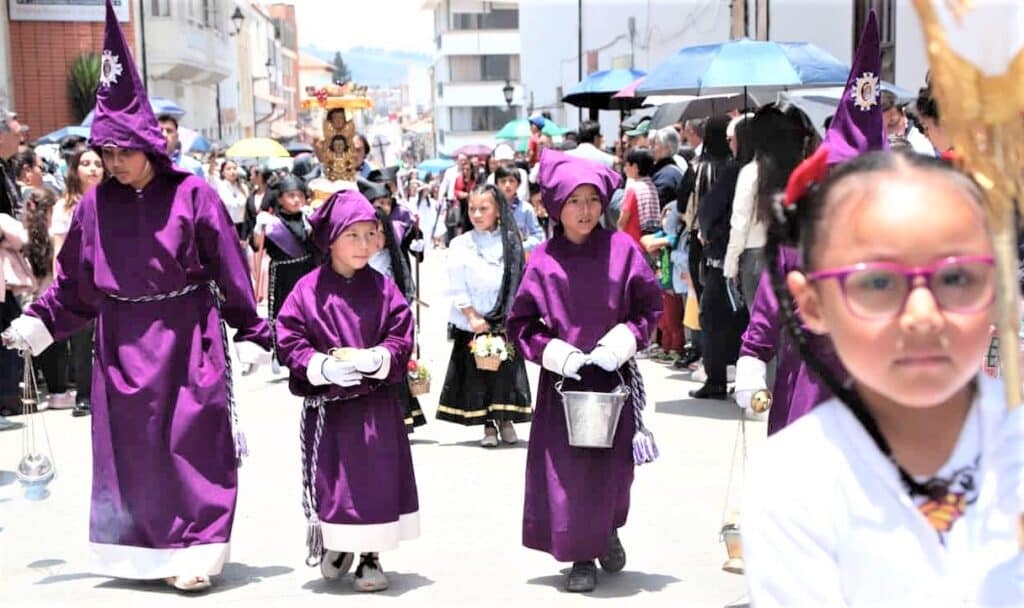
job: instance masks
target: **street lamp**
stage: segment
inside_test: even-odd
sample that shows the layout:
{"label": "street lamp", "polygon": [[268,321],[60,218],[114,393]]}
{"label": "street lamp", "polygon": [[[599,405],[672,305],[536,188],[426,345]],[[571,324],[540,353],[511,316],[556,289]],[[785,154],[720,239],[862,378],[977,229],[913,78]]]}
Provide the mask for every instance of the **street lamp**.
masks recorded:
{"label": "street lamp", "polygon": [[514,88],[509,79],[506,79],[505,85],[502,89],[505,101],[509,108],[511,108],[513,98]]}
{"label": "street lamp", "polygon": [[233,24],[234,28],[234,32],[229,34],[230,36],[234,36],[239,34],[245,17],[240,8],[236,5],[235,12],[231,15],[230,19]]}

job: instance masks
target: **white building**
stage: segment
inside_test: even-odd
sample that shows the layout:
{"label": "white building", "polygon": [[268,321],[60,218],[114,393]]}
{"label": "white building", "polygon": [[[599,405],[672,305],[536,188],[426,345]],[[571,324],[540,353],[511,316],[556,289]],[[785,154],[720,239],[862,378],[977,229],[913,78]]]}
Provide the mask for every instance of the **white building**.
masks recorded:
{"label": "white building", "polygon": [[[812,42],[849,64],[868,8],[878,9],[884,56],[894,72],[887,75],[899,85],[914,91],[924,84],[927,62],[922,33],[911,0],[645,0],[582,0],[582,76],[604,69],[627,67],[649,71],[677,50],[687,46],[716,43],[747,34],[750,38]],[[580,113],[576,107],[561,103],[563,93],[579,81],[577,25],[580,19],[576,0],[520,0],[519,11],[523,92],[527,112],[547,111],[558,124],[575,129]],[[607,136],[617,133],[619,112],[601,112],[602,132]]]}
{"label": "white building", "polygon": [[[509,121],[523,116],[523,102],[520,72],[520,19],[518,1],[488,2],[477,0],[423,0],[422,9],[433,11],[435,39],[438,56],[434,65],[434,109],[436,129],[436,149],[442,152],[450,152],[463,144],[492,142],[494,133]],[[514,88],[511,106],[506,103],[503,90],[507,83]]]}

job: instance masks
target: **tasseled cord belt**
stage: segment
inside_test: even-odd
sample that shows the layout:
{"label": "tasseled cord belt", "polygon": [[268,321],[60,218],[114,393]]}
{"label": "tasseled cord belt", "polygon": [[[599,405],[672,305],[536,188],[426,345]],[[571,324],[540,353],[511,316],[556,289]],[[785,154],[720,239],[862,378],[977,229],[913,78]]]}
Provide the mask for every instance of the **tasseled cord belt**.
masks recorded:
{"label": "tasseled cord belt", "polygon": [[643,413],[646,403],[646,393],[644,384],[635,359],[630,359],[627,365],[627,388],[632,402],[635,425],[635,431],[632,441],[633,456],[635,465],[640,465],[653,462],[659,457],[659,452],[652,432],[643,423]]}
{"label": "tasseled cord belt", "polygon": [[221,319],[219,324],[222,340],[225,364],[225,383],[232,434],[235,450],[236,462],[241,465],[243,457],[248,456],[248,450],[246,440],[240,426],[234,395],[230,352],[226,325],[223,319],[221,309],[224,299],[215,282],[211,281],[206,283],[190,284],[176,291],[136,297],[126,297],[108,293],[107,296],[116,301],[130,303],[140,303],[161,302],[191,294],[205,285],[210,291],[216,308]]}
{"label": "tasseled cord belt", "polygon": [[[306,544],[308,551],[306,564],[311,567],[319,565],[324,552],[323,535],[318,515],[318,504],[315,487],[320,445],[323,433],[325,416],[325,400],[321,397],[305,397],[300,418],[300,444],[302,464],[303,488],[302,506],[307,522]],[[310,452],[307,448],[307,416],[310,410],[316,410],[316,423]]]}

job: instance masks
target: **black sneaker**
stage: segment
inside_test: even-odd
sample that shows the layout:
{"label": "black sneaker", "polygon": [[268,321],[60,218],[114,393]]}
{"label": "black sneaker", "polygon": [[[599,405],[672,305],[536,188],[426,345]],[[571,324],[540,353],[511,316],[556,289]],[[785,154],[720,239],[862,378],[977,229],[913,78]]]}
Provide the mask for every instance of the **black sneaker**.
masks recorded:
{"label": "black sneaker", "polygon": [[87,416],[91,414],[91,403],[88,399],[84,399],[77,402],[72,411],[72,417],[82,417]]}
{"label": "black sneaker", "polygon": [[593,561],[578,561],[573,563],[572,568],[568,574],[566,580],[566,589],[568,592],[581,593],[591,592],[596,588],[597,582],[597,569]]}
{"label": "black sneaker", "polygon": [[678,369],[688,369],[690,365],[700,360],[702,356],[701,352],[691,348],[687,348],[684,352],[681,358],[680,358],[673,363],[673,366]]}
{"label": "black sneaker", "polygon": [[603,570],[610,573],[620,572],[624,567],[626,563],[626,553],[616,531],[614,531],[609,542],[609,548],[607,554],[598,560]]}
{"label": "black sneaker", "polygon": [[719,385],[709,384],[705,383],[701,388],[689,392],[690,397],[697,399],[712,399],[725,400],[727,397],[727,389],[726,385]]}

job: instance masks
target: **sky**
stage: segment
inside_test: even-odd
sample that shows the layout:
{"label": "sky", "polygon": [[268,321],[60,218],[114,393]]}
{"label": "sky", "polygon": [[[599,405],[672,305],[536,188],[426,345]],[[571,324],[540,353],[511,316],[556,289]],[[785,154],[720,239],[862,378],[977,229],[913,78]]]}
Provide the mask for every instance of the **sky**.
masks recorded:
{"label": "sky", "polygon": [[359,46],[396,50],[406,50],[432,54],[434,50],[432,13],[419,10],[423,0],[293,0],[296,10],[300,46],[313,45],[323,48],[344,50]]}

